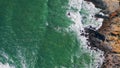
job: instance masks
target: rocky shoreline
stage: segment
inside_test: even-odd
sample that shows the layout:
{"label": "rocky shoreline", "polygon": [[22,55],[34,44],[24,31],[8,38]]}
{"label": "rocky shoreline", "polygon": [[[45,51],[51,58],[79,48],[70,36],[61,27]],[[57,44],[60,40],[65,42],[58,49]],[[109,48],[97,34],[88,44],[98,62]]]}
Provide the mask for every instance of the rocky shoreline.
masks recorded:
{"label": "rocky shoreline", "polygon": [[102,12],[106,15],[104,16],[97,14],[94,16],[101,18],[105,19],[104,20],[102,26],[97,30],[91,29],[93,28],[85,28],[86,32],[90,34],[88,35],[89,37],[88,41],[91,43],[87,45],[91,46],[90,47],[98,49],[104,51],[104,56],[105,58],[102,66],[100,67],[103,68],[120,68],[120,1],[118,0],[84,0],[90,2],[91,2],[98,8],[102,9],[101,12]]}

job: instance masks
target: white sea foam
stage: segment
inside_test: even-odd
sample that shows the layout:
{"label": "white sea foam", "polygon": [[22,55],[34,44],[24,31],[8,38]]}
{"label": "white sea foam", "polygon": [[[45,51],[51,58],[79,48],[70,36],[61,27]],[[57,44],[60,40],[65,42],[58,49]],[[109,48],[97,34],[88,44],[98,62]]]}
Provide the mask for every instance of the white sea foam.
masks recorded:
{"label": "white sea foam", "polygon": [[[101,27],[103,19],[99,18],[95,18],[94,14],[95,15],[97,12],[98,14],[101,9],[95,8],[95,7],[91,2],[89,3],[85,1],[84,0],[81,7],[83,11],[84,9],[84,13],[81,14],[82,18],[84,17],[86,18],[82,19],[82,22],[84,26],[82,27],[86,27],[91,26],[97,28],[95,29],[99,29]],[[87,21],[84,21],[85,20]]]}
{"label": "white sea foam", "polygon": [[[8,63],[4,63],[0,62],[0,68],[14,68],[16,67]],[[4,51],[0,51],[1,55],[4,59],[8,60],[9,58],[8,53],[7,55]],[[13,60],[9,60],[12,62],[13,62]]]}
{"label": "white sea foam", "polygon": [[[98,13],[100,9],[96,9],[94,5],[92,3],[88,4],[86,4],[88,3],[82,0],[69,0],[69,10],[67,12],[67,16],[75,23],[71,25],[70,28],[77,33],[78,39],[79,40],[80,40],[82,44],[81,43],[81,47],[85,49],[85,51],[91,54],[91,56],[93,55],[96,57],[94,59],[96,60],[92,61],[91,59],[91,62],[95,63],[90,65],[89,64],[89,68],[98,68],[98,66],[102,64],[104,57],[100,57],[100,55],[103,55],[103,52],[99,50],[100,51],[96,51],[89,49],[91,48],[88,48],[87,42],[89,41],[85,40],[88,38],[80,35],[82,30],[83,33],[84,31],[84,27],[90,26],[90,25],[94,27],[96,27],[96,29],[100,28],[101,24],[102,26],[102,22],[103,20],[102,19],[94,20],[96,19],[91,16],[94,15],[97,11]],[[83,24],[82,20],[85,20],[83,19],[82,19],[82,15],[80,14],[81,8],[87,9],[89,13],[88,12],[89,16],[87,16],[87,20],[88,19],[91,21],[87,21],[90,23],[84,24]],[[88,66],[85,67],[88,68]],[[97,23],[99,24],[96,24]]]}
{"label": "white sea foam", "polygon": [[21,51],[19,49],[18,51],[18,55],[20,59],[20,62],[22,66],[22,68],[27,68],[26,60],[24,56],[23,56]]}
{"label": "white sea foam", "polygon": [[11,66],[7,63],[4,64],[0,62],[0,68],[16,68],[13,66]]}

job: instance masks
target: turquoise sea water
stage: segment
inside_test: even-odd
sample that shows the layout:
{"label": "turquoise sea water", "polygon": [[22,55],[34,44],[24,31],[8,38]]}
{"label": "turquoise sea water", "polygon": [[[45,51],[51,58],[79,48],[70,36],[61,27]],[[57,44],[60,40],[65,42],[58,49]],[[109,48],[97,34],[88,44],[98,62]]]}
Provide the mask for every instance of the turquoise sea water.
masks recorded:
{"label": "turquoise sea water", "polygon": [[92,58],[89,53],[87,53],[83,50],[85,49],[80,48],[81,43],[80,42],[77,38],[76,34],[72,31],[66,31],[65,29],[73,23],[66,15],[66,13],[68,5],[68,0],[0,0],[0,62],[4,64],[7,63],[11,66],[15,67],[16,68],[86,68],[91,62]]}

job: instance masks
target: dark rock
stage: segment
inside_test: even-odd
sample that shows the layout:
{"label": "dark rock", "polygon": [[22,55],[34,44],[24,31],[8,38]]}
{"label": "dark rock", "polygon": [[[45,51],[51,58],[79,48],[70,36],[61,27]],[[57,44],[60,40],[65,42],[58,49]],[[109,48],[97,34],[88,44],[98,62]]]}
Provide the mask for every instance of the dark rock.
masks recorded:
{"label": "dark rock", "polygon": [[90,46],[92,49],[93,47],[95,51],[96,49],[94,48],[96,48],[102,51],[107,52],[111,52],[112,48],[113,47],[107,46],[109,45],[102,43],[105,42],[105,36],[96,31],[89,28],[85,28],[85,31],[90,34],[88,36],[88,41],[91,43],[87,45]]}
{"label": "dark rock", "polygon": [[85,28],[85,29],[89,34],[89,36],[97,38],[100,40],[104,41],[105,40],[105,36],[96,31],[93,30],[88,28]]}
{"label": "dark rock", "polygon": [[99,11],[105,14],[109,14],[111,12],[109,11],[107,9]]}
{"label": "dark rock", "polygon": [[104,0],[84,0],[87,1],[92,2],[95,6],[97,8],[103,9],[103,10],[107,8],[107,6],[105,2],[102,1]]}
{"label": "dark rock", "polygon": [[99,18],[108,19],[110,18],[107,16],[106,16],[99,14],[95,14],[95,17]]}
{"label": "dark rock", "polygon": [[70,16],[70,13],[67,14]]}

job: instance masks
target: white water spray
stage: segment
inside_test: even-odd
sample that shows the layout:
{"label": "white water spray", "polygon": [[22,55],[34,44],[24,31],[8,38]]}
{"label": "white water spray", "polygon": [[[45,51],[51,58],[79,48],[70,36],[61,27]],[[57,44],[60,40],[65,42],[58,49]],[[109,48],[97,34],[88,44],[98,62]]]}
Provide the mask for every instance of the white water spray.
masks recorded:
{"label": "white water spray", "polygon": [[[103,52],[99,50],[100,51],[91,50],[90,47],[89,49],[87,44],[88,42],[86,39],[88,38],[80,35],[82,32],[86,32],[84,31],[84,27],[86,27],[91,26],[96,28],[97,30],[102,24],[103,19],[101,19],[95,20],[97,19],[93,17],[94,14],[100,11],[100,9],[95,8],[95,7],[92,3],[88,4],[88,3],[82,0],[69,0],[69,10],[67,12],[67,16],[75,23],[71,25],[70,28],[77,33],[78,39],[78,40],[82,41],[82,45],[80,47],[84,48],[86,52],[90,53],[92,57],[93,54],[95,58],[94,57],[94,61],[93,62],[91,58],[91,60],[93,63],[94,64],[90,64],[89,68],[98,68],[101,64],[102,66],[102,64],[104,57],[99,57],[104,54],[103,53]],[[88,10],[87,14],[88,12],[88,16],[86,16],[87,21],[88,20],[87,24],[83,24],[83,22],[81,22],[85,19],[81,18],[85,15],[83,14],[82,16],[82,12],[80,15],[80,11],[84,8],[87,12]],[[88,68],[88,66],[85,67]]]}

